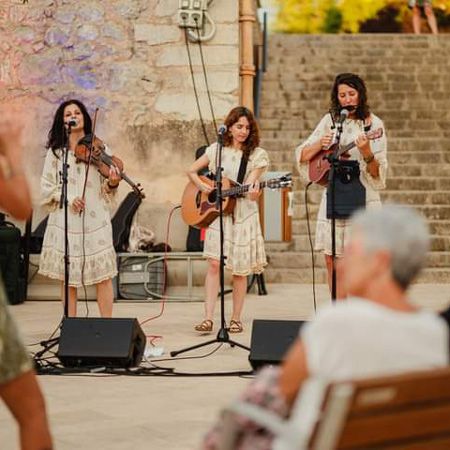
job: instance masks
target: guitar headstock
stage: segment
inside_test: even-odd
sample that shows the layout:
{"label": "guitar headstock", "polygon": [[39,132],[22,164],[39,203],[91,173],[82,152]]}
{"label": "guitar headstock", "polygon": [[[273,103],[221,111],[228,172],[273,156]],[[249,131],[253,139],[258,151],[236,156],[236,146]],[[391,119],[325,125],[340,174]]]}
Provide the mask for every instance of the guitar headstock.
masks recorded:
{"label": "guitar headstock", "polygon": [[370,141],[371,140],[377,139],[383,136],[383,128],[380,127],[380,128],[373,130],[367,133],[367,137]]}
{"label": "guitar headstock", "polygon": [[137,183],[132,186],[132,187],[135,193],[142,199],[146,198],[145,197],[145,194],[143,190],[143,188],[140,183]]}
{"label": "guitar headstock", "polygon": [[270,179],[266,181],[266,186],[271,189],[280,189],[290,187],[292,186],[292,175],[293,174],[289,173],[287,174],[277,178]]}

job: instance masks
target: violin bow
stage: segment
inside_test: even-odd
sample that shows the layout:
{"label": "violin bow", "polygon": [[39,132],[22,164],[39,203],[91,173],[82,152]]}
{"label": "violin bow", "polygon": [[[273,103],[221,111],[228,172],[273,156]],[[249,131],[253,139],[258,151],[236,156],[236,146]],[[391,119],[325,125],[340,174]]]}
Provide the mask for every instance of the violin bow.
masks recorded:
{"label": "violin bow", "polygon": [[[94,142],[97,116],[99,108],[97,107],[95,110],[93,120],[93,124],[91,134],[91,140],[90,144],[89,153],[86,170],[85,171],[85,177],[82,194],[82,199],[84,202],[87,183],[88,177],[93,151]],[[81,216],[81,211],[80,214]]]}

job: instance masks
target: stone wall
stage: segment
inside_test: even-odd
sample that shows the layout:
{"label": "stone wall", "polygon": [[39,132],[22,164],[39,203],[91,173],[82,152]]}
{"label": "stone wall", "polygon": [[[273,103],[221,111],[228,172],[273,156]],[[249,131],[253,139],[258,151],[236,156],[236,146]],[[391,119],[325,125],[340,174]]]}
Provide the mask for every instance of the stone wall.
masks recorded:
{"label": "stone wall", "polygon": [[[179,201],[186,179],[185,170],[193,160],[195,149],[204,143],[193,92],[183,31],[177,24],[178,0],[30,0],[24,4],[19,0],[1,0],[0,8],[0,103],[19,103],[25,108],[26,124],[24,135],[28,171],[36,201],[46,138],[56,108],[61,101],[74,97],[83,101],[91,112],[99,106],[97,133],[124,162],[128,175],[143,185],[147,197],[139,212],[139,222],[157,231],[159,241],[163,239],[162,231],[170,208]],[[202,45],[216,118],[220,122],[229,109],[239,102],[239,5],[237,0],[214,0],[208,10],[217,27],[216,36]],[[206,119],[210,139],[214,135],[197,44],[190,45],[203,115]],[[184,246],[185,236],[181,221],[177,218],[170,242],[177,248]],[[123,182],[119,192],[122,198],[129,190]],[[37,210],[35,222],[39,219]]]}

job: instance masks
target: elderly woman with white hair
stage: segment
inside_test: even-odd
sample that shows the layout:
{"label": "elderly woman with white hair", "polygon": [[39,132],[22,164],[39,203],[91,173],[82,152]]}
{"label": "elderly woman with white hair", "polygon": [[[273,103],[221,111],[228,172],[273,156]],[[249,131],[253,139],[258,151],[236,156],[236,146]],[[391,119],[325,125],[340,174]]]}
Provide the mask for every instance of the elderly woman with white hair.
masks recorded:
{"label": "elderly woman with white hair", "polygon": [[[311,376],[331,381],[387,375],[414,370],[446,366],[449,361],[449,331],[444,320],[433,312],[420,309],[409,301],[406,290],[424,265],[429,245],[429,235],[424,219],[410,207],[387,206],[380,209],[364,210],[353,218],[351,237],[345,248],[342,260],[345,286],[350,296],[348,301],[331,305],[321,310],[313,320],[302,327],[300,336],[289,351],[281,368],[264,368],[242,396],[246,401],[263,407],[282,417],[287,417],[304,381]],[[239,441],[234,448],[245,449],[271,449],[272,437],[270,432],[239,416],[235,416],[236,423],[240,425]],[[220,433],[221,428],[219,424],[205,439],[204,449],[214,449],[222,437]]]}
{"label": "elderly woman with white hair", "polygon": [[352,236],[344,251],[342,262],[344,282],[350,296],[347,302],[320,311],[315,320],[305,326],[298,341],[291,349],[284,363],[280,380],[280,388],[283,396],[290,405],[295,398],[302,382],[309,376],[319,376],[335,380],[350,378],[393,374],[410,370],[442,366],[448,364],[448,329],[444,321],[431,311],[422,310],[410,302],[406,290],[424,266],[429,245],[429,234],[424,220],[414,209],[390,205],[378,210],[369,210],[357,214],[352,221]]}

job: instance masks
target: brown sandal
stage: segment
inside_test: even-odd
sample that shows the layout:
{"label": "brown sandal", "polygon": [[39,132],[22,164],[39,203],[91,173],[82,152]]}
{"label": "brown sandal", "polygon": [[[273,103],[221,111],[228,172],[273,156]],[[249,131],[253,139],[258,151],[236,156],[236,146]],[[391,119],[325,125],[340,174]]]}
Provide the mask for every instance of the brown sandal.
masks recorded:
{"label": "brown sandal", "polygon": [[208,319],[205,319],[199,324],[194,327],[196,331],[203,332],[211,332],[213,329],[213,321]]}
{"label": "brown sandal", "polygon": [[241,321],[233,320],[231,320],[230,323],[228,330],[231,333],[242,333],[243,331],[243,326]]}

